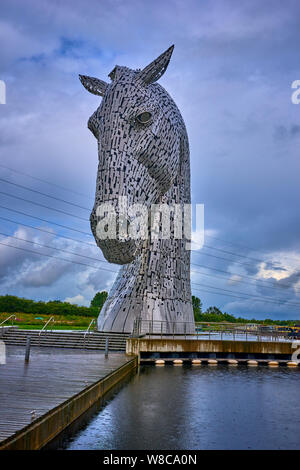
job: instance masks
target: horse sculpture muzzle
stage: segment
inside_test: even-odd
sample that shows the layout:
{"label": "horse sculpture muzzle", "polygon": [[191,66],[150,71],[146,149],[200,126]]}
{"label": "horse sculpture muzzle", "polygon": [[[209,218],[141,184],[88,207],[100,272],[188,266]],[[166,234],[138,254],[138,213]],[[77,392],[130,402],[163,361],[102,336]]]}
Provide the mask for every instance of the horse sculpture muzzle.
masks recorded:
{"label": "horse sculpture muzzle", "polygon": [[[99,165],[97,183],[96,200],[90,217],[91,227],[96,243],[101,249],[106,260],[111,263],[122,264],[130,263],[139,255],[145,239],[145,231],[132,234],[132,228],[137,216],[133,210],[137,204],[142,207],[143,213],[147,212],[147,218],[150,224],[151,216],[151,205],[157,201],[160,195],[160,189],[144,165],[131,155],[130,162],[135,168],[132,176],[126,170],[128,163],[128,155],[117,151],[109,151],[99,156]],[[111,159],[106,158],[108,153]]]}

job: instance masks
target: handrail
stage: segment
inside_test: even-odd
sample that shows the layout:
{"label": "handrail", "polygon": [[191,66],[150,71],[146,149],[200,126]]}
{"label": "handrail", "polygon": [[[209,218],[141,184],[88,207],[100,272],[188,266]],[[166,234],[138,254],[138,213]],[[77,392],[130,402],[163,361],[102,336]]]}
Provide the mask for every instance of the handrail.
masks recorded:
{"label": "handrail", "polygon": [[174,339],[180,337],[195,339],[207,339],[228,340],[239,341],[237,340],[255,341],[271,341],[288,340],[292,340],[288,335],[271,329],[270,331],[259,328],[251,328],[247,324],[242,328],[241,326],[237,327],[232,325],[224,327],[225,325],[213,323],[205,324],[205,329],[196,328],[205,322],[197,322],[195,327],[194,322],[187,321],[149,320],[144,320],[139,317],[135,319],[131,337],[150,336],[171,337]]}
{"label": "handrail", "polygon": [[[7,321],[12,318],[16,319],[17,318],[16,315],[13,314],[11,315],[1,322],[0,325],[1,326]],[[12,320],[12,324],[13,326],[13,322]]]}
{"label": "handrail", "polygon": [[1,334],[3,338],[4,327],[4,323],[11,319],[12,319],[11,326],[13,326],[13,320],[17,320],[15,319],[17,318],[15,314],[12,314],[0,323],[1,329]]}
{"label": "handrail", "polygon": [[85,341],[86,335],[90,332],[90,328],[94,322],[95,324],[96,322],[96,320],[94,319],[92,319],[87,329],[84,334],[84,339]]}
{"label": "handrail", "polygon": [[39,336],[40,339],[41,334],[45,329],[46,331],[46,329],[48,325],[52,320],[53,324],[55,321],[54,317],[52,317],[54,316],[50,317],[43,327],[41,331],[40,331],[38,336]]}

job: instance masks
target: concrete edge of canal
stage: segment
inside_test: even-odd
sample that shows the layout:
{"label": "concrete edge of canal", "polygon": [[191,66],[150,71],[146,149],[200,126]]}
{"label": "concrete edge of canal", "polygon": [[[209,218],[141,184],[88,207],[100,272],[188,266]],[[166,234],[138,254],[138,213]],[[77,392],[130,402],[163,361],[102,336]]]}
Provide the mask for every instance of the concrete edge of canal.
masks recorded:
{"label": "concrete edge of canal", "polygon": [[138,365],[138,358],[135,356],[125,364],[115,370],[56,407],[52,409],[34,421],[0,443],[0,450],[40,450],[56,438],[71,425],[88,411],[98,400],[102,398],[122,381],[136,370]]}
{"label": "concrete edge of canal", "polygon": [[295,351],[295,347],[292,342],[250,341],[209,340],[176,339],[166,338],[128,338],[126,344],[126,355],[138,356],[139,364],[151,360],[169,358],[178,359],[211,358],[228,359],[233,358],[243,360],[251,359],[272,360],[280,360],[286,362],[291,361],[292,356]]}

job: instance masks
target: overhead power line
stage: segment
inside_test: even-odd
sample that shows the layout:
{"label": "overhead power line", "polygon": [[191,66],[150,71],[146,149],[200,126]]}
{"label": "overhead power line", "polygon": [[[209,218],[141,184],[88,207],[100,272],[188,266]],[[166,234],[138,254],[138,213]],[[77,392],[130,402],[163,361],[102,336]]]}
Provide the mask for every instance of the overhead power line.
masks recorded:
{"label": "overhead power line", "polygon": [[217,288],[213,286],[207,285],[201,283],[197,283],[193,282],[194,285],[197,285],[213,289],[215,289],[235,294],[240,294],[244,296],[246,296],[250,298],[262,299],[262,300],[277,304],[278,303],[282,302],[282,303],[291,305],[296,306],[300,306],[300,304],[298,303],[294,303],[287,301],[284,299],[277,299],[273,300],[268,297],[264,297],[246,293],[238,291],[231,291],[231,290],[218,287]]}
{"label": "overhead power line", "polygon": [[[54,199],[85,210],[91,211],[91,209],[64,200],[32,189],[24,185],[20,185],[4,179],[0,177],[0,180],[12,185],[22,188],[29,191],[36,192],[47,197]],[[204,248],[222,252],[230,255],[248,259],[255,261],[255,262],[270,263],[270,261],[264,260],[258,258],[254,258],[249,256],[231,252],[227,250],[225,250],[218,248],[209,246],[205,244]],[[72,217],[77,218],[81,220],[87,221],[90,219],[86,219],[74,214],[72,214],[62,210],[40,204],[33,201],[25,200],[26,202],[37,205],[55,211],[59,212]],[[2,192],[0,193],[5,195],[19,199],[23,199],[8,193]],[[243,264],[251,266],[250,263],[246,264],[247,263],[242,263],[236,260],[231,260],[238,264]],[[203,254],[209,257],[209,254],[205,253],[199,253],[195,252],[195,254],[199,255]],[[210,238],[214,238],[218,240],[222,240],[215,237],[207,236]],[[224,260],[228,261],[228,259],[224,258],[218,258]],[[197,242],[192,242],[197,245],[200,246]],[[275,263],[272,261],[273,265]]]}
{"label": "overhead power line", "polygon": [[[277,291],[278,289],[282,291],[283,287],[279,286],[272,286],[264,285],[262,281],[255,279],[252,280],[255,282],[245,281],[239,280],[238,282],[245,284],[248,286],[251,285],[258,287],[262,287],[262,288],[275,290]],[[219,276],[215,274],[207,273],[197,270],[193,270],[192,268],[191,272],[193,273],[197,273],[206,276],[219,279],[226,280],[228,281],[229,279],[223,276]],[[290,285],[286,285],[285,288],[291,288],[294,286]],[[299,289],[294,288],[296,292],[299,292]],[[215,269],[213,268],[208,267],[208,269],[211,269],[215,271]],[[226,272],[230,275],[231,273]],[[203,267],[207,268],[206,266]]]}
{"label": "overhead power line", "polygon": [[[201,292],[203,292],[215,295],[227,296],[227,297],[240,299],[243,300],[249,300],[249,298],[241,296],[231,295],[233,294],[228,294],[221,292],[213,291],[197,287],[193,287],[193,285],[192,284],[193,290],[194,291],[203,293]],[[251,300],[253,300],[252,298]],[[291,307],[290,305],[289,307]]]}
{"label": "overhead power line", "polygon": [[75,264],[89,267],[98,270],[102,269],[103,270],[115,273],[119,272],[111,269],[96,267],[96,266],[83,263],[79,262],[80,261],[75,261],[64,258],[60,258],[55,256],[43,253],[38,252],[33,250],[30,250],[25,248],[19,247],[12,245],[6,243],[0,242],[0,245],[6,246],[19,250],[27,252],[41,256],[49,257],[50,258],[57,259],[57,260],[71,263]]}
{"label": "overhead power line", "polygon": [[[29,174],[20,171],[4,165],[0,163],[0,167],[10,171],[30,178],[47,184],[61,189],[65,191],[73,193],[93,200],[91,196],[74,190],[69,188],[67,188],[57,184]],[[232,246],[236,246],[245,249],[256,252],[258,252],[258,250],[252,247],[232,242],[216,237],[210,235],[206,235],[206,238],[210,238]],[[283,255],[282,257],[286,259],[292,260],[294,263],[294,258]],[[24,189],[34,191],[34,190],[25,186],[24,185]],[[68,204],[75,205],[68,201],[60,200]],[[48,197],[55,197],[42,193],[40,193]],[[235,253],[234,255],[239,256],[248,257],[245,255],[239,255]],[[11,184],[15,184],[16,183],[8,182]],[[91,209],[83,208],[89,210]],[[84,207],[78,206],[82,208]],[[59,200],[61,199],[56,198]],[[247,257],[253,259],[253,258]],[[267,261],[262,261],[265,262]]]}
{"label": "overhead power line", "polygon": [[[83,218],[77,215],[69,213],[65,211],[38,203],[34,201],[28,200],[11,194],[4,192],[0,192],[0,194],[4,194],[4,195],[24,201],[28,203],[52,210],[84,221],[89,221],[89,219]],[[238,254],[206,245],[202,246],[209,249],[223,252],[231,255],[232,256],[236,256],[245,258],[264,263],[269,263],[269,261],[262,260],[243,255]],[[203,252],[199,253],[193,251],[193,254],[202,255],[208,256],[227,261],[231,261],[238,264],[245,266],[252,266],[252,264],[242,262],[237,260],[220,257]],[[65,226],[62,226],[71,230],[75,229]],[[47,221],[51,223],[58,225],[54,222]],[[69,202],[70,206],[74,204]],[[6,207],[4,209],[12,210]],[[90,233],[84,233],[90,236]],[[192,242],[195,244],[201,246],[195,242]],[[22,214],[28,216],[28,214]],[[25,188],[30,190],[30,188]],[[10,183],[13,184],[15,183]]]}
{"label": "overhead power line", "polygon": [[63,235],[59,234],[55,234],[50,230],[43,229],[39,227],[35,227],[31,225],[23,223],[24,222],[17,221],[7,218],[0,216],[0,219],[5,221],[33,229],[42,232],[47,233],[53,235],[55,235],[55,237],[62,238],[69,240],[71,240],[78,243],[84,244],[93,248],[97,248],[96,244],[89,243],[82,240],[76,239]]}
{"label": "overhead power line", "polygon": [[[234,275],[239,276],[243,278],[248,278],[254,281],[253,284],[259,284],[265,288],[280,289],[294,287],[290,284],[281,283],[279,286],[270,281],[266,280],[260,280],[250,276],[240,274],[222,270],[209,266],[201,264],[202,265],[195,263],[191,263],[191,265],[223,273],[231,276]],[[2,217],[0,219],[16,224],[22,225],[33,229],[48,233],[53,234],[53,232],[43,229],[42,229],[10,219]],[[60,237],[90,246],[96,249],[96,245],[91,245],[93,244],[84,241],[61,235],[56,234],[56,237]],[[201,271],[193,270],[192,272],[198,273],[202,275],[213,277],[218,277],[205,273]],[[272,284],[273,287],[266,286],[265,283]],[[226,279],[226,278],[218,276],[220,279]],[[7,236],[11,236],[10,234],[4,234]],[[70,227],[64,226],[66,227],[72,230]],[[296,287],[295,289],[297,292],[298,290]],[[207,256],[213,256],[212,254]],[[239,281],[245,283],[245,281]]]}
{"label": "overhead power line", "polygon": [[[218,295],[225,296],[232,298],[236,298],[242,300],[249,300],[249,298],[238,296],[235,295],[218,292],[212,292],[205,289],[193,288],[193,291],[200,292],[202,293],[203,292],[209,293],[214,295]],[[285,303],[285,306],[291,308],[292,306],[290,305],[286,305]],[[279,304],[282,305],[284,304]],[[251,298],[250,300],[252,300]],[[277,304],[278,306],[278,303]]]}
{"label": "overhead power line", "polygon": [[[285,287],[291,288],[293,286],[291,285],[281,283],[280,286],[272,284],[275,287],[270,287],[261,283],[271,283],[267,280],[259,280],[250,276],[243,275],[226,271],[219,270],[216,268],[200,265],[196,263],[191,263],[192,265],[206,268],[218,271],[230,275],[236,275],[242,277],[246,277],[254,281],[255,285],[259,283],[265,288],[270,288],[275,289]],[[78,232],[91,237],[91,234],[74,228],[44,219],[2,206],[0,206],[6,210],[12,211],[45,222],[70,230]],[[89,220],[64,211],[32,201],[26,200],[25,201],[26,202],[37,205],[44,208],[52,210],[86,221]],[[238,254],[206,245],[203,246],[206,248],[223,252],[227,254],[246,258],[261,262],[266,262],[266,261]],[[199,253],[195,252],[198,255],[210,256],[215,258],[240,264],[244,266],[247,264],[238,261],[220,257],[203,252]],[[0,178],[0,182],[2,180],[10,184],[21,187],[30,191],[37,192],[31,188],[16,184]],[[0,193],[23,201],[25,199],[1,191]],[[53,197],[55,199],[59,200],[78,207],[82,207],[64,200]],[[207,276],[216,277],[209,274],[194,270],[194,272]],[[94,247],[94,245],[78,240],[72,239],[77,242],[86,244]],[[52,197],[52,196],[42,193],[38,191],[39,194],[42,194],[48,197]],[[15,221],[3,218],[3,220],[7,220],[16,223]],[[218,276],[221,280],[226,278]],[[36,227],[28,226],[35,229],[37,229]],[[64,238],[71,239],[70,237],[62,237]],[[217,237],[209,237],[213,239]],[[42,231],[49,232],[44,230]],[[246,281],[239,281],[242,282]]]}
{"label": "overhead power line", "polygon": [[[89,222],[89,219],[85,218],[79,216],[59,209],[44,205],[35,201],[28,200],[2,191],[0,191],[0,194],[29,203],[40,207],[52,210],[77,219],[87,222]],[[235,256],[242,257],[256,261],[266,263],[267,261],[249,257],[249,256],[237,254],[229,251],[209,246],[205,244],[204,243],[203,247],[209,249],[226,253]],[[203,253],[199,253],[195,252],[195,254],[201,255],[202,254],[209,256],[209,254]],[[227,258],[220,258],[225,260]],[[233,260],[231,260],[235,262],[237,261]],[[240,264],[240,262],[237,263]]]}
{"label": "overhead power line", "polygon": [[26,187],[26,186],[15,183],[10,181],[3,178],[0,178],[0,181],[26,190],[44,196],[58,201],[67,204],[78,207],[78,208],[89,211],[90,213],[91,209],[90,208],[84,207],[75,203],[72,203],[63,199],[59,198],[56,197],[31,188]]}
{"label": "overhead power line", "polygon": [[20,171],[18,170],[13,169],[2,164],[0,164],[0,167],[15,173],[18,174],[25,176],[43,183],[45,183],[51,186],[58,188],[67,192],[70,192],[93,200],[92,196],[87,196],[89,195],[74,190],[69,188],[64,187],[55,183],[51,182],[48,181]]}
{"label": "overhead power line", "polygon": [[[227,241],[223,239],[220,239],[220,238],[208,235],[205,235],[205,238],[211,238],[211,239],[219,241],[228,245],[235,246],[239,247],[240,248],[248,250],[252,252],[259,252],[259,250],[252,247],[247,246]],[[282,258],[293,261],[294,263],[295,259],[286,255],[282,255]]]}
{"label": "overhead power line", "polygon": [[201,253],[197,251],[192,253],[200,256],[202,255],[222,260],[243,266],[249,266],[253,268],[253,264],[239,261],[238,260],[226,258],[215,255],[208,253],[206,253],[201,250]]}
{"label": "overhead power line", "polygon": [[89,221],[89,219],[83,218],[77,215],[69,213],[65,211],[59,209],[44,205],[35,201],[28,200],[23,198],[24,197],[19,197],[15,195],[10,194],[2,191],[0,191],[0,194],[2,194],[9,197],[20,200],[23,202],[29,203],[40,207],[52,210],[56,212],[62,213],[62,214],[76,218],[86,222],[87,221]]}
{"label": "overhead power line", "polygon": [[270,262],[261,259],[250,257],[246,255],[243,255],[218,248],[212,247],[208,245],[204,244],[203,246],[208,249],[212,249],[213,250],[218,251],[235,256],[249,259],[257,262],[264,263]]}
{"label": "overhead power line", "polygon": [[37,220],[45,222],[51,224],[73,231],[92,237],[92,236],[90,233],[82,231],[78,229],[72,228],[69,227],[52,221],[28,214],[27,214],[24,212],[13,209],[0,205],[0,208],[10,211],[33,218]]}
{"label": "overhead power line", "polygon": [[86,255],[82,255],[76,252],[68,250],[62,249],[64,248],[59,248],[39,243],[39,242],[28,240],[23,238],[10,235],[6,234],[7,233],[0,232],[1,235],[28,243],[32,244],[33,245],[37,245],[41,247],[58,251],[65,253],[70,254],[87,259],[88,259],[102,263],[109,264],[106,260],[103,260]]}
{"label": "overhead power line", "polygon": [[[235,292],[230,290],[198,283],[193,282],[192,284],[198,286],[216,290],[217,292],[222,291],[230,293],[236,294],[240,294],[245,297],[249,299],[249,298],[253,298],[257,300],[262,300],[270,303],[277,304],[281,303],[289,306],[298,307],[300,306],[300,304],[296,303],[292,303],[281,299],[273,300],[267,297],[258,296],[245,293],[241,292]],[[106,271],[117,273],[117,271],[106,268],[99,268],[93,265],[76,261],[70,260],[65,258],[61,258],[51,255],[43,253],[38,252],[34,250],[31,250],[6,243],[0,242],[0,246],[1,245],[5,246],[26,252],[55,259],[62,261],[69,262],[75,264],[92,268],[97,270],[102,269]]]}

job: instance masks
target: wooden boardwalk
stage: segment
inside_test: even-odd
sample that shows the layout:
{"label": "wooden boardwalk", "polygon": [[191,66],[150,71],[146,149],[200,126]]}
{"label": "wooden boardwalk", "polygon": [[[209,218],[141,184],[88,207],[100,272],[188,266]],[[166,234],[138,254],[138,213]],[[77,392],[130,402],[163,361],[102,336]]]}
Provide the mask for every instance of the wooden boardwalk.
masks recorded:
{"label": "wooden boardwalk", "polygon": [[25,348],[16,346],[6,346],[6,364],[0,364],[0,442],[30,423],[33,410],[37,418],[83,390],[130,360],[123,353],[110,353],[106,360],[104,354],[97,351],[91,351],[53,348],[31,348],[30,360],[28,364],[24,363]]}

